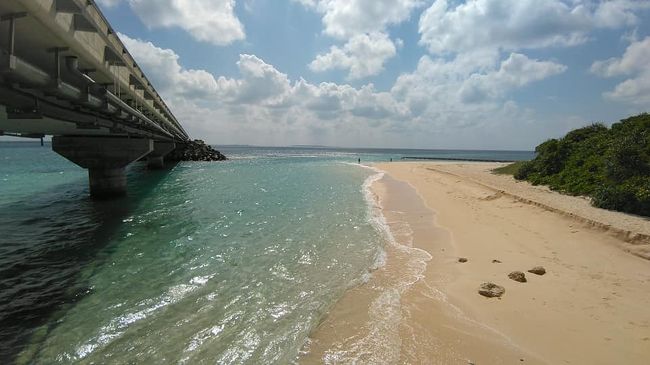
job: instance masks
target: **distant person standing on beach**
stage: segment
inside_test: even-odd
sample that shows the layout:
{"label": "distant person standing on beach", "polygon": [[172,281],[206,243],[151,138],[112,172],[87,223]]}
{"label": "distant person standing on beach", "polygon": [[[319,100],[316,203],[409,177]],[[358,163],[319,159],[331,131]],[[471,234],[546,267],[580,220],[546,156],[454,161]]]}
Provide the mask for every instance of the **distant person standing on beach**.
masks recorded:
{"label": "distant person standing on beach", "polygon": [[358,158],[358,164],[360,164],[360,158]]}

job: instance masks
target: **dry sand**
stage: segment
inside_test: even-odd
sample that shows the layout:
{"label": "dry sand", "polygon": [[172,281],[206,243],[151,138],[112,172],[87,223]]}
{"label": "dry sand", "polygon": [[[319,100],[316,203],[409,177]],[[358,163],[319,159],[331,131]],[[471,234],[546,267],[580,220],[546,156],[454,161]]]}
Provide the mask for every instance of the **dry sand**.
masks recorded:
{"label": "dry sand", "polygon": [[[372,186],[397,243],[386,248],[386,264],[374,272],[368,283],[348,291],[313,334],[309,352],[300,360],[306,363],[510,364],[648,364],[650,357],[650,263],[647,259],[650,223],[647,219],[592,208],[584,198],[568,197],[491,173],[498,164],[474,163],[391,163],[376,166],[389,174]],[[477,293],[478,285],[487,281],[502,285],[506,291],[502,298],[484,298]],[[511,271],[524,271],[529,282],[520,283],[507,278]],[[548,272],[542,276],[525,272],[535,266],[544,266]],[[466,263],[457,262],[459,257],[468,258]]]}

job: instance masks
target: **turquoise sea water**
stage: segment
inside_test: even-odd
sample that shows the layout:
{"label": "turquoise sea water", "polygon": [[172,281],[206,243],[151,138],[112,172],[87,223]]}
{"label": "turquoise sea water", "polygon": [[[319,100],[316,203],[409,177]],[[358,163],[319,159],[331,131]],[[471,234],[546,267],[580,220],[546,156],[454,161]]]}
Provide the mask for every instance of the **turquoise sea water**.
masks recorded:
{"label": "turquoise sea water", "polygon": [[45,148],[31,143],[0,143],[0,359],[2,363],[221,363],[294,363],[310,332],[346,289],[363,281],[373,266],[381,263],[383,237],[374,220],[362,187],[377,174],[352,162],[385,161],[407,155],[467,158],[526,159],[532,156],[526,152],[378,150],[229,147],[219,149],[232,159],[223,163],[180,163],[164,171],[147,171],[141,163],[129,167],[129,197],[104,203],[88,199],[86,172]]}

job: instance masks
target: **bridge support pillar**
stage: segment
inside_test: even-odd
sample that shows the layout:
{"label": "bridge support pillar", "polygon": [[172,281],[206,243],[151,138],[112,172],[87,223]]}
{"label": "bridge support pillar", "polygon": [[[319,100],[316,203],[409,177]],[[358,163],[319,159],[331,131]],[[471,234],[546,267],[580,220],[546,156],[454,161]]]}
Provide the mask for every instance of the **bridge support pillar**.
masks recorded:
{"label": "bridge support pillar", "polygon": [[162,169],[164,166],[164,157],[175,149],[175,142],[163,142],[155,141],[153,151],[147,155],[147,165],[149,169]]}
{"label": "bridge support pillar", "polygon": [[107,198],[126,194],[126,182],[125,167],[132,162],[137,160],[153,151],[153,140],[147,139],[99,137],[55,136],[52,140],[52,149],[57,153],[83,168],[89,169],[90,196],[97,198]]}
{"label": "bridge support pillar", "polygon": [[164,167],[164,156],[147,156],[147,167],[150,169],[154,170],[159,169],[163,169]]}

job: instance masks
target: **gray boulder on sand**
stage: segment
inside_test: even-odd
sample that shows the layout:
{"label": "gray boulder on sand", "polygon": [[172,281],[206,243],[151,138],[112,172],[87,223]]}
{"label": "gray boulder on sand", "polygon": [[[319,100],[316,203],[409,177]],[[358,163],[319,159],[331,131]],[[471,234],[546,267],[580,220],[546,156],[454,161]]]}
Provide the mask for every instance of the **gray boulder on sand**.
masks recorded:
{"label": "gray boulder on sand", "polygon": [[509,278],[515,281],[525,283],[523,282],[527,282],[527,280],[524,273],[520,271],[514,271],[509,274],[508,275]]}
{"label": "gray boulder on sand", "polygon": [[478,290],[478,293],[483,296],[491,298],[492,297],[501,297],[505,292],[505,288],[496,284],[490,282],[486,282],[481,284]]}
{"label": "gray boulder on sand", "polygon": [[545,268],[541,266],[538,266],[533,268],[529,270],[528,271],[528,272],[533,273],[539,275],[544,275],[546,272]]}

